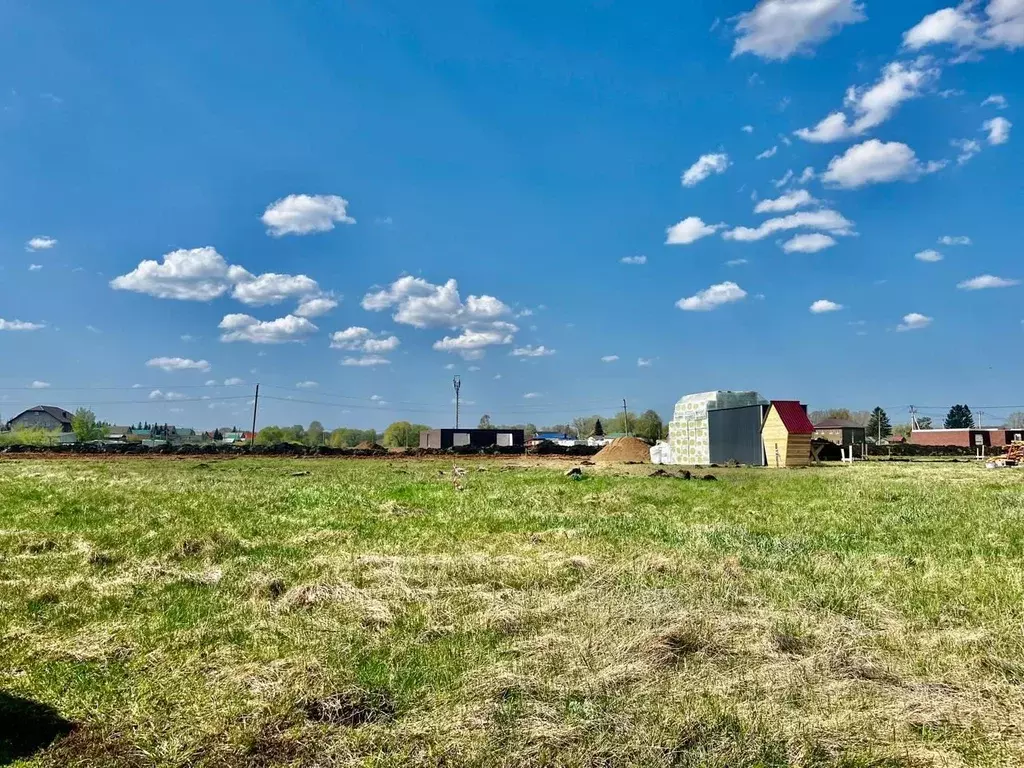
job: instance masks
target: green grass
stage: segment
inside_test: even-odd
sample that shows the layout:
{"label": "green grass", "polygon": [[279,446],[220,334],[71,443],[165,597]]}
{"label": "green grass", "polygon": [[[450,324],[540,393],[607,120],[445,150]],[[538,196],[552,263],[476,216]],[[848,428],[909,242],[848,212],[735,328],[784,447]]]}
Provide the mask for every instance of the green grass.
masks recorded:
{"label": "green grass", "polygon": [[[451,462],[324,460],[27,460],[0,461],[0,764],[35,766],[717,766],[721,768],[1018,766],[1024,759],[1024,471],[987,471],[973,464],[873,464],[786,472],[714,469],[719,482],[646,477],[650,467],[590,468],[581,482],[563,476],[566,463],[460,459],[468,474],[453,479]],[[25,701],[40,702],[77,727],[35,751],[18,746]]]}

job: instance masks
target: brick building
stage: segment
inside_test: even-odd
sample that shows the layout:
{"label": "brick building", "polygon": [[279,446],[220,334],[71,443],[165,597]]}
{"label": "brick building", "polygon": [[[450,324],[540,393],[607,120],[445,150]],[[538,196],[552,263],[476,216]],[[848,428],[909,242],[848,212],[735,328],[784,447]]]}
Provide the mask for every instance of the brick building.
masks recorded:
{"label": "brick building", "polygon": [[917,430],[912,432],[909,440],[911,444],[931,446],[987,447],[1004,447],[1016,441],[1024,440],[1024,429],[1014,429],[1003,427],[996,428],[972,429],[945,429]]}

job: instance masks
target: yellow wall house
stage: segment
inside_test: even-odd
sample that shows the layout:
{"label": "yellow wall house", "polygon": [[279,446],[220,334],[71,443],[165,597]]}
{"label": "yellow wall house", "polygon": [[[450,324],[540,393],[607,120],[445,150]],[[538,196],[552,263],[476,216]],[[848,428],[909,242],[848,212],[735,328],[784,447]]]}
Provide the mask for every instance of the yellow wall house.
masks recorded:
{"label": "yellow wall house", "polygon": [[811,440],[814,427],[807,415],[806,408],[797,401],[772,401],[762,428],[762,438],[768,467],[779,468],[806,466],[811,465]]}

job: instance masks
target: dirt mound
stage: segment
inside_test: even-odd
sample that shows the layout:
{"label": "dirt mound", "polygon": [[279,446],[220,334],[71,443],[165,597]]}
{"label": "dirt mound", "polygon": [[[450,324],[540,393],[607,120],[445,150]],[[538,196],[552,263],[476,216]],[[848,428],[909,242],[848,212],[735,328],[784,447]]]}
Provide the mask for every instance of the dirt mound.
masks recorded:
{"label": "dirt mound", "polygon": [[616,438],[593,457],[594,462],[612,462],[623,463],[627,462],[640,463],[650,463],[650,446],[642,440],[632,437]]}
{"label": "dirt mound", "polygon": [[383,446],[369,441],[362,441],[355,446],[356,449],[363,450],[384,450]]}

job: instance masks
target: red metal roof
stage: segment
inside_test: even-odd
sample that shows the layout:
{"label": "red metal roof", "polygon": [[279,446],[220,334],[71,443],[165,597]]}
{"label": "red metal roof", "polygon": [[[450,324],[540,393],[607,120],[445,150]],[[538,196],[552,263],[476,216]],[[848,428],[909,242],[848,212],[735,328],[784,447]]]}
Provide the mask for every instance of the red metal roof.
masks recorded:
{"label": "red metal roof", "polygon": [[814,427],[802,405],[797,401],[780,401],[772,400],[771,405],[776,409],[788,432],[792,434],[810,434],[814,433]]}

